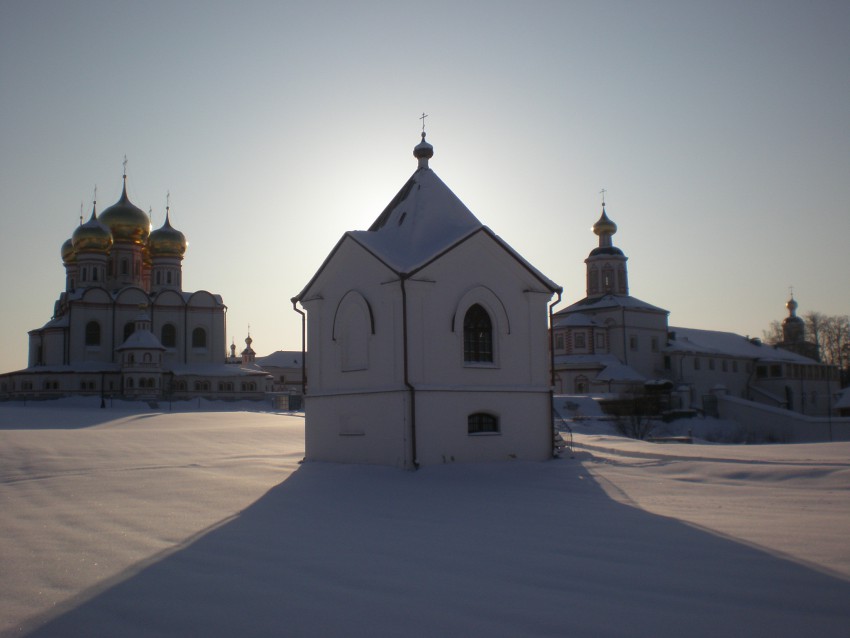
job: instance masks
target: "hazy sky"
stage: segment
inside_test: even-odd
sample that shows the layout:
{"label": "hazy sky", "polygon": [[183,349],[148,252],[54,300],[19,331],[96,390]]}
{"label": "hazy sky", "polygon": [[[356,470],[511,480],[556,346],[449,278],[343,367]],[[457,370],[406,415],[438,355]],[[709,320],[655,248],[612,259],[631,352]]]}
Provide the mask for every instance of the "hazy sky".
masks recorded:
{"label": "hazy sky", "polygon": [[417,167],[411,151],[419,139],[421,112],[427,112],[428,141],[436,148],[430,165],[476,216],[564,289],[564,306],[585,296],[584,259],[598,241],[589,229],[600,214],[600,189],[607,188],[608,214],[620,227],[613,241],[627,253],[632,295],[671,311],[670,324],[760,336],[771,320],[783,318],[791,285],[801,312],[850,314],[850,1],[496,2],[224,2],[171,0],[164,2],[2,0],[0,4],[0,344],[0,372],[26,367],[27,331],[47,323],[65,280],[59,249],[79,222],[81,201],[88,219],[95,184],[99,211],[118,201],[124,154],[128,157],[129,198],[161,226],[170,190],[172,222],[191,242],[183,263],[185,289],[220,293],[227,305],[227,333],[241,351],[249,323],[257,354],[300,347],[300,319],[290,305],[345,230],[366,229]]}

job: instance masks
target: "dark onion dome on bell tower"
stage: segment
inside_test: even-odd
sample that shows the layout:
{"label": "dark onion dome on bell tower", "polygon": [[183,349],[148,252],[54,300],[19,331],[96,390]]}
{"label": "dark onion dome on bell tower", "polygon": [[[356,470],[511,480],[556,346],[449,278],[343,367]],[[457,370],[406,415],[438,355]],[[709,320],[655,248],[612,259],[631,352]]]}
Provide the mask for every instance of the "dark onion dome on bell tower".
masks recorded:
{"label": "dark onion dome on bell tower", "polygon": [[123,176],[123,183],[122,194],[118,202],[104,210],[100,217],[101,222],[110,229],[115,243],[130,243],[140,245],[144,245],[150,233],[150,221],[147,215],[130,201],[127,195],[126,182],[126,172]]}
{"label": "dark onion dome on bell tower", "polygon": [[598,221],[593,225],[592,230],[599,238],[599,246],[590,253],[591,256],[599,254],[606,254],[623,255],[622,251],[618,248],[613,246],[612,237],[617,231],[617,225],[607,215],[604,202],[602,203],[602,213]]}
{"label": "dark onion dome on bell tower", "polygon": [[782,323],[783,337],[784,344],[800,343],[804,341],[805,335],[805,324],[804,320],[796,315],[796,311],[798,304],[792,295],[786,304],[786,308],[789,312],[789,316],[784,319]]}
{"label": "dark onion dome on bell tower", "polygon": [[[108,254],[113,244],[113,238],[109,229],[98,219],[95,208],[93,205],[91,217],[86,223],[79,226],[72,235],[71,241],[73,252],[77,254],[84,252],[94,252]],[[63,261],[65,247],[63,244]]]}
{"label": "dark onion dome on bell tower", "polygon": [[165,221],[161,227],[151,233],[148,242],[148,247],[152,258],[163,257],[174,257],[182,259],[188,244],[184,234],[180,231],[172,227],[170,223],[170,212],[167,206]]}
{"label": "dark onion dome on bell tower", "polygon": [[617,231],[617,226],[607,215],[603,198],[601,216],[591,229],[599,238],[599,245],[591,251],[586,259],[587,299],[598,298],[607,295],[627,296],[629,292],[628,281],[628,274],[626,265],[627,259],[622,250],[613,245],[612,237]]}

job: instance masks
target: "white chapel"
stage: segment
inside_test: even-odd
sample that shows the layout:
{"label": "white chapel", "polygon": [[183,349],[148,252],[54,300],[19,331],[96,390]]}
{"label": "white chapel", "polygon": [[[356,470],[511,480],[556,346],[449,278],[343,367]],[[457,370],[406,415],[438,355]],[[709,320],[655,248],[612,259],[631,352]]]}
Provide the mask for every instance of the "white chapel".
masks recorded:
{"label": "white chapel", "polygon": [[346,232],[292,304],[306,310],[306,456],[307,460],[385,464],[409,469],[439,463],[517,459],[540,460],[551,457],[553,433],[547,319],[550,299],[562,290],[477,219],[428,165],[434,151],[423,134],[414,152],[418,168],[368,230]]}

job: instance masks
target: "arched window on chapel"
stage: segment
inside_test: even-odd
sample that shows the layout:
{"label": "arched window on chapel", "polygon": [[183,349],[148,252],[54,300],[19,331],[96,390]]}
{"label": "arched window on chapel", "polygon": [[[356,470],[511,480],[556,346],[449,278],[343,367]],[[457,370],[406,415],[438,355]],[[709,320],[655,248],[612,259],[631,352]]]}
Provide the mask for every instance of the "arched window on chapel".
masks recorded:
{"label": "arched window on chapel", "polygon": [[474,304],[467,311],[464,317],[464,361],[469,363],[486,362],[493,362],[493,330],[491,318],[485,309],[480,304]]}

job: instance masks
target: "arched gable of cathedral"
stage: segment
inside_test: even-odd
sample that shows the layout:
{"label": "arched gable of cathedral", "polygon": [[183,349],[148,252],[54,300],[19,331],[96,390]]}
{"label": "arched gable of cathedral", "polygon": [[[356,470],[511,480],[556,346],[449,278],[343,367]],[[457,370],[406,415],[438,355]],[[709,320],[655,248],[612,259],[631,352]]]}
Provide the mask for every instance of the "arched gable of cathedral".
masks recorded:
{"label": "arched gable of cathedral", "polygon": [[187,306],[193,308],[215,308],[223,305],[218,297],[205,290],[200,290],[191,294],[186,303]]}
{"label": "arched gable of cathedral", "polygon": [[183,295],[171,289],[164,289],[158,293],[153,297],[152,304],[153,307],[175,307],[182,308],[186,306],[186,302],[184,299]]}
{"label": "arched gable of cathedral", "polygon": [[112,300],[111,295],[104,288],[96,287],[93,287],[84,289],[80,297],[81,301],[87,304],[111,304]]}
{"label": "arched gable of cathedral", "polygon": [[115,304],[122,306],[134,306],[137,310],[140,305],[148,306],[149,298],[146,292],[138,287],[132,286],[121,289],[115,296]]}

